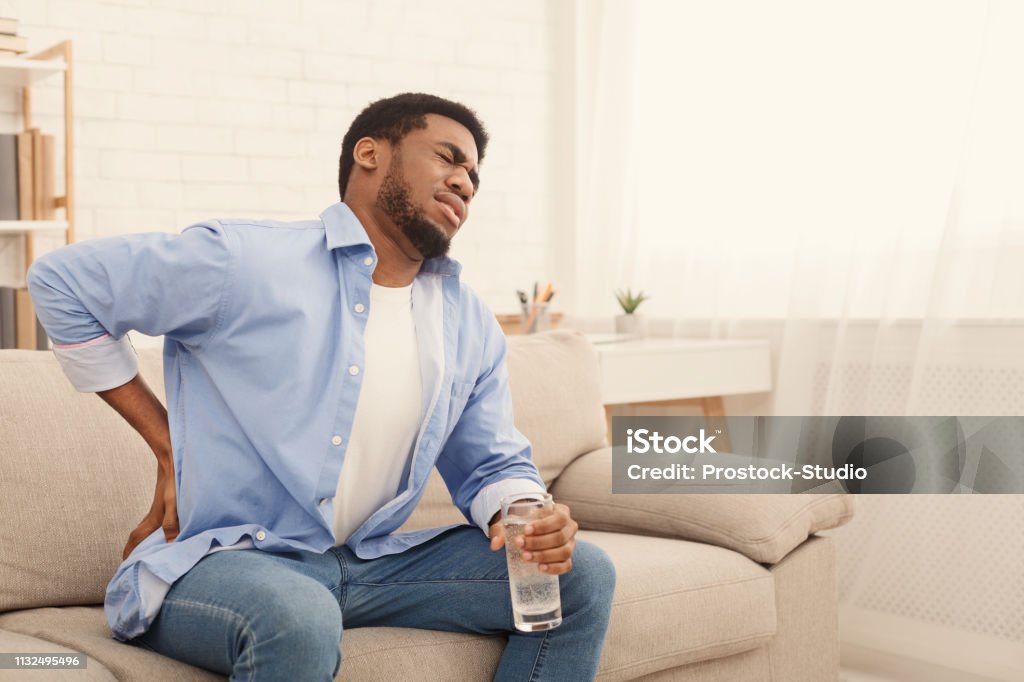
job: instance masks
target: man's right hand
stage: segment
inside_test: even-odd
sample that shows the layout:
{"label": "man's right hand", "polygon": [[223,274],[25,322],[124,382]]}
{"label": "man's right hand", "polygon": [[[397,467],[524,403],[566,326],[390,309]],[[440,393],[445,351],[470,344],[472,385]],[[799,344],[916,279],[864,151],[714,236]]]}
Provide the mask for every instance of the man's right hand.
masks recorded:
{"label": "man's right hand", "polygon": [[151,508],[140,524],[131,533],[122,554],[122,561],[128,557],[137,545],[159,528],[163,529],[167,543],[173,542],[179,532],[179,522],[177,514],[174,463],[168,420],[166,410],[149,388],[140,374],[125,384],[109,390],[98,392],[99,396],[118,412],[143,438],[150,447],[157,459],[157,480]]}
{"label": "man's right hand", "polygon": [[136,546],[157,529],[162,527],[167,543],[171,542],[177,537],[179,530],[176,502],[175,478],[173,468],[173,461],[169,456],[158,460],[158,473],[153,500],[150,510],[140,524],[130,533],[128,541],[122,553],[122,560],[127,559]]}

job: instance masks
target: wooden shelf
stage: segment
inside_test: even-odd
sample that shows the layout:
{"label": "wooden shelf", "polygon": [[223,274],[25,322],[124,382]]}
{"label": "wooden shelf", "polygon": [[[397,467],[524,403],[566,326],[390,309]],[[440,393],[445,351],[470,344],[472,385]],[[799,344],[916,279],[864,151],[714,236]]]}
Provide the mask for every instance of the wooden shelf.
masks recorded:
{"label": "wooden shelf", "polygon": [[0,57],[0,86],[22,88],[28,87],[35,82],[57,74],[65,73],[67,66],[64,62],[55,60],[29,59],[21,57]]}
{"label": "wooden shelf", "polygon": [[[26,132],[33,130],[32,109],[32,87],[35,82],[54,76],[60,76],[63,86],[63,98],[64,196],[54,197],[52,206],[41,207],[36,194],[33,210],[19,210],[19,216],[41,218],[37,220],[16,220],[0,221],[0,236],[24,236],[24,261],[26,269],[35,259],[34,236],[63,233],[65,244],[73,243],[75,226],[73,160],[73,127],[72,43],[66,40],[27,56],[0,58],[0,87],[12,87],[21,90],[22,116],[22,130]],[[52,209],[64,209],[64,220],[57,220]],[[35,183],[41,178],[36,168],[33,172]],[[33,157],[40,156],[33,141]],[[53,178],[50,191],[54,190],[57,178]]]}
{"label": "wooden shelf", "polygon": [[68,227],[68,222],[60,220],[6,220],[0,222],[0,235],[7,236],[16,235],[39,234],[45,234],[50,233],[57,234],[64,233]]}
{"label": "wooden shelf", "polygon": [[[0,57],[0,88],[20,89],[22,133],[30,133],[31,151],[22,147],[18,156],[19,163],[31,157],[31,167],[21,169],[18,180],[33,183],[32,197],[26,192],[18,192],[16,214],[12,211],[6,214],[39,219],[15,220],[0,220],[0,236],[6,243],[19,236],[24,250],[23,264],[26,272],[35,259],[34,243],[37,236],[54,236],[65,244],[73,243],[75,221],[73,184],[73,92],[72,43],[66,40],[25,57]],[[32,112],[32,91],[34,83],[59,75],[63,93],[63,158],[64,196],[53,196],[58,186],[55,168],[47,168],[55,162],[56,141],[33,127]],[[45,347],[37,337],[38,325],[29,293],[23,284],[16,288],[16,347],[24,349],[41,349]],[[57,209],[63,210],[63,220],[57,219]]]}

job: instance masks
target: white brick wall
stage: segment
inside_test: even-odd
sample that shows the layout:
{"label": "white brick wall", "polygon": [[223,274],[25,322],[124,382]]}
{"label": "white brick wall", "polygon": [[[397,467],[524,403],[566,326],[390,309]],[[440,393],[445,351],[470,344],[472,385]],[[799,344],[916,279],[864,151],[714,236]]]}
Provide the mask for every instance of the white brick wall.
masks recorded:
{"label": "white brick wall", "polygon": [[[78,240],[151,230],[179,231],[190,223],[207,217],[238,216],[296,219],[314,216],[337,199],[336,170],[341,138],[355,114],[374,98],[417,89],[456,99],[476,109],[492,133],[492,143],[481,171],[483,183],[471,220],[454,242],[453,255],[464,263],[466,280],[499,312],[515,312],[514,290],[551,277],[549,240],[558,192],[550,158],[558,149],[553,99],[560,70],[551,47],[562,20],[544,0],[484,1],[451,8],[413,0],[360,1],[333,0],[0,0],[0,16],[18,17],[32,52],[64,39],[74,41],[75,167]],[[33,91],[36,125],[59,132],[60,88],[56,80]],[[0,284],[19,278],[21,240],[0,237]],[[0,90],[0,125],[5,132],[18,129],[19,98]],[[38,239],[37,253],[59,242]]]}

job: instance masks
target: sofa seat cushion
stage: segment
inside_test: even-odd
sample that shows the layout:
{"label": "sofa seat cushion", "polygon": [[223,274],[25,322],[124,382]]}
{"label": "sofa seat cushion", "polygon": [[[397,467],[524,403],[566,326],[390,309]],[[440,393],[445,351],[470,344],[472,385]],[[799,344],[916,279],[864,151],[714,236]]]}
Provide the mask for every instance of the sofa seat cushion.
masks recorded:
{"label": "sofa seat cushion", "polygon": [[[56,655],[67,656],[82,654],[75,650],[44,640],[32,636],[0,629],[0,652],[9,653]],[[57,680],[67,680],[67,682],[116,682],[116,679],[110,671],[97,660],[86,656],[85,667],[53,670],[46,679]],[[0,682],[14,682],[18,680],[33,679],[42,680],[47,673],[38,670],[32,671],[9,669],[0,669]]]}
{"label": "sofa seat cushion", "polygon": [[776,633],[776,617],[774,579],[766,568],[731,550],[689,541],[596,531],[580,531],[579,537],[603,548],[616,566],[616,587],[610,624],[599,672],[600,681],[626,680],[679,666],[747,651],[767,644]]}
{"label": "sofa seat cushion", "polygon": [[[342,672],[337,679],[389,682],[414,679],[429,682],[445,682],[456,679],[477,680],[491,679],[496,669],[506,642],[505,638],[402,628],[360,628],[344,632],[344,660]],[[97,662],[113,674],[113,678],[94,678],[161,682],[222,682],[225,677],[113,639],[105,621],[102,607],[47,607],[0,614],[0,629],[16,637],[19,633],[62,645],[68,649],[84,653],[90,657],[90,668]],[[388,655],[399,649],[403,655]]]}
{"label": "sofa seat cushion", "polygon": [[0,615],[0,628],[57,643],[70,649],[84,653],[101,664],[120,680],[180,680],[184,682],[222,682],[223,677],[113,639],[101,606],[73,606],[69,607],[47,607],[9,612]]}
{"label": "sofa seat cushion", "polygon": [[[583,530],[579,536],[605,549],[616,567],[617,579],[612,617],[599,673],[601,682],[630,679],[670,668],[751,650],[769,642],[776,630],[774,582],[770,571],[737,553],[722,548],[686,541]],[[344,672],[348,679],[375,680],[415,679],[419,680],[490,679],[504,648],[505,638],[398,628],[358,628],[344,632]],[[222,677],[111,639],[101,607],[36,608],[0,614],[0,629],[41,638],[87,654],[109,669],[120,680],[216,680]],[[388,656],[395,649],[417,652],[415,656]]]}

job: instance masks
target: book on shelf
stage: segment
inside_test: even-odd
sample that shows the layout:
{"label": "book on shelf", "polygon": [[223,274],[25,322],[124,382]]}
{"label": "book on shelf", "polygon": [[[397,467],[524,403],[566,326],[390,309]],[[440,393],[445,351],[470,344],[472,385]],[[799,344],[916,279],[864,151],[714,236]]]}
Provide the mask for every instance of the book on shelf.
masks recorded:
{"label": "book on shelf", "polygon": [[15,289],[10,287],[0,287],[0,349],[8,349],[16,347],[16,332]]}
{"label": "book on shelf", "polygon": [[19,220],[18,169],[18,151],[17,144],[18,136],[14,134],[0,134],[0,220]]}
{"label": "book on shelf", "polygon": [[19,209],[19,219],[24,220],[34,219],[34,191],[33,156],[33,135],[31,130],[18,133],[17,146],[17,162]]}
{"label": "book on shelf", "polygon": [[46,220],[55,218],[56,209],[54,181],[55,177],[55,144],[53,135],[42,135],[37,127],[17,134],[17,170],[18,220]]}
{"label": "book on shelf", "polygon": [[27,40],[25,37],[21,36],[5,34],[0,33],[0,50],[10,51],[16,53],[22,53],[27,51]]}
{"label": "book on shelf", "polygon": [[55,139],[53,135],[40,135],[40,146],[41,154],[35,161],[38,165],[37,177],[39,181],[37,188],[39,199],[40,211],[37,215],[37,219],[52,220],[56,217],[55,179],[56,175]]}
{"label": "book on shelf", "polygon": [[33,219],[38,220],[42,219],[43,215],[43,198],[42,194],[43,184],[43,165],[42,161],[43,153],[43,147],[42,136],[38,128],[31,129],[32,137],[32,162],[33,204]]}
{"label": "book on shelf", "polygon": [[18,19],[7,17],[0,17],[0,34],[4,34],[13,36],[17,34],[18,26]]}
{"label": "book on shelf", "polygon": [[16,340],[17,349],[32,350],[37,350],[37,323],[31,298],[27,288],[20,288],[15,291],[15,304],[16,324],[15,328]]}
{"label": "book on shelf", "polygon": [[41,322],[37,316],[36,321],[36,350],[50,350],[49,338]]}
{"label": "book on shelf", "polygon": [[50,350],[49,339],[45,330],[35,314],[29,291],[25,288],[0,287],[0,349]]}

